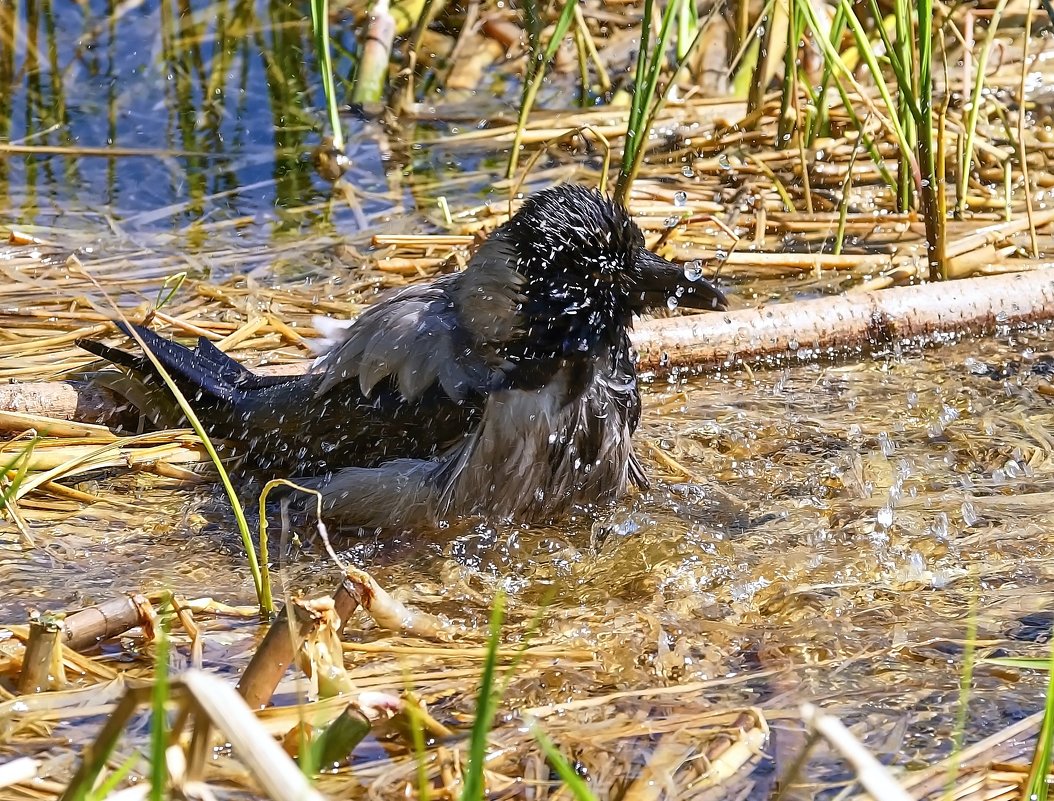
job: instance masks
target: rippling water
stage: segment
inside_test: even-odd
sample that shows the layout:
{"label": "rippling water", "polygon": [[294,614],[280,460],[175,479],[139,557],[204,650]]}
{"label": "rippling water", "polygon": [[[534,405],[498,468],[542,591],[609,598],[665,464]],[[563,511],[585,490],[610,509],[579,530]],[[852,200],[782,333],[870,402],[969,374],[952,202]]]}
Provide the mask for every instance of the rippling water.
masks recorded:
{"label": "rippling water", "polygon": [[[554,686],[514,685],[509,705],[533,704],[624,688],[744,677],[704,694],[708,706],[760,705],[776,716],[811,698],[833,707],[879,753],[902,763],[925,763],[949,753],[968,618],[975,613],[981,654],[1042,653],[1054,583],[1049,560],[1054,493],[1050,399],[1036,390],[1045,381],[1028,367],[1048,335],[1026,332],[859,364],[797,366],[650,384],[638,442],[655,480],[652,491],[557,527],[513,528],[467,524],[424,535],[342,541],[343,554],[421,608],[444,614],[477,640],[483,636],[493,597],[501,589],[511,596],[507,637],[513,642],[537,625],[533,641],[596,649],[600,665],[584,674],[567,673]],[[130,589],[161,589],[251,604],[251,585],[228,518],[216,489],[159,492],[146,487],[127,487],[143,503],[144,517],[99,529],[88,512],[54,524],[38,549],[0,563],[0,615],[20,619],[26,607],[73,608]],[[1043,681],[1036,676],[978,665],[967,738],[977,739],[1039,708]],[[289,588],[332,587],[337,574],[319,549],[307,549],[283,571]],[[212,649],[224,671],[240,668],[249,655],[245,647]],[[213,625],[219,643],[243,641],[254,627]]]}

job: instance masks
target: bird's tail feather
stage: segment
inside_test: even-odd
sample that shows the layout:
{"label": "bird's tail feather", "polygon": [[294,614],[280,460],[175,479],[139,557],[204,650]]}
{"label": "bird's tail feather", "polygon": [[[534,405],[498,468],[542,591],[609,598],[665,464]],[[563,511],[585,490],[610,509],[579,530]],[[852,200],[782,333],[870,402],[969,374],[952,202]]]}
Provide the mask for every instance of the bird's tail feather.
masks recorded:
{"label": "bird's tail feather", "polygon": [[[117,328],[132,337],[132,329],[182,389],[208,395],[217,400],[234,403],[241,393],[289,382],[290,376],[265,376],[257,375],[240,364],[203,337],[199,339],[195,348],[191,349],[163,337],[145,327],[117,322]],[[125,367],[140,375],[160,380],[160,373],[149,359],[93,340],[77,340],[80,347],[117,365]]]}

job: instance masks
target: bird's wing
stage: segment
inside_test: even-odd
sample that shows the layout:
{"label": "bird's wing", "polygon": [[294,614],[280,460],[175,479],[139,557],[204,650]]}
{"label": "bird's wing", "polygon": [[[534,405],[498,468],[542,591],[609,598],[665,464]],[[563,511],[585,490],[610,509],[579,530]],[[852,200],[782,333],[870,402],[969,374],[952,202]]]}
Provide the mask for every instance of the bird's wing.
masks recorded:
{"label": "bird's wing", "polygon": [[509,243],[494,237],[479,248],[466,271],[419,286],[411,286],[375,303],[341,332],[328,325],[333,348],[318,361],[324,376],[317,390],[321,396],[345,381],[357,380],[362,393],[367,397],[379,383],[389,378],[406,400],[412,403],[437,382],[451,399],[458,401],[475,392],[486,392],[507,365],[497,352],[501,344],[519,335],[518,316],[524,279],[513,267],[515,255]]}

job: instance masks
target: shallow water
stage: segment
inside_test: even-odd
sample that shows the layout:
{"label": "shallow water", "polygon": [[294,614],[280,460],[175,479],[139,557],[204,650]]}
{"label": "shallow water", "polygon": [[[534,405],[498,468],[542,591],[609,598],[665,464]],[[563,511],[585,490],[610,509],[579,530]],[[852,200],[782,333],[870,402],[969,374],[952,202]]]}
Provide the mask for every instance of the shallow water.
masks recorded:
{"label": "shallow water", "polygon": [[[1054,581],[1049,565],[1054,469],[1050,445],[1051,399],[1035,392],[1042,379],[1027,369],[994,378],[989,369],[1032,357],[1050,337],[1026,331],[863,363],[795,366],[668,382],[657,378],[648,388],[638,444],[656,481],[652,491],[558,527],[519,528],[472,526],[387,541],[345,541],[342,552],[415,606],[448,617],[462,642],[482,642],[495,592],[510,594],[505,639],[596,651],[597,663],[512,682],[505,704],[512,709],[632,689],[713,682],[707,690],[686,692],[672,708],[629,698],[613,705],[622,714],[662,717],[675,709],[727,709],[756,704],[773,717],[776,744],[794,730],[777,725],[804,700],[817,700],[837,712],[880,757],[898,764],[925,765],[950,753],[968,619],[975,616],[980,654],[1042,654]],[[207,594],[229,603],[252,603],[251,585],[218,490],[162,491],[132,487],[147,519],[99,527],[88,512],[36,530],[42,547],[0,561],[0,620],[22,620],[27,607],[68,609],[130,590],[172,589],[188,597]],[[966,741],[978,740],[1039,708],[1045,679],[1027,672],[976,665]],[[246,664],[256,625],[213,621],[206,642],[206,667],[230,672]],[[332,588],[338,574],[318,548],[308,548],[282,573],[288,588]],[[456,718],[472,709],[472,680],[436,693],[433,707]],[[810,780],[838,782],[847,769],[821,750],[809,769]],[[351,641],[385,640],[385,635],[360,619],[351,624]],[[774,767],[764,762],[738,781],[765,785]],[[557,732],[588,725],[589,715],[552,724]],[[677,461],[679,468],[658,464],[652,445]],[[93,729],[74,725],[68,733],[82,743]]]}
{"label": "shallow water", "polygon": [[[343,122],[351,165],[345,179],[354,187],[354,202],[333,201],[331,184],[317,175],[312,158],[324,127],[324,103],[315,60],[308,5],[271,0],[140,1],[117,4],[107,0],[28,0],[0,5],[0,227],[70,229],[143,246],[165,246],[190,251],[228,241],[254,245],[289,241],[290,237],[335,233],[352,234],[396,216],[398,232],[422,231],[427,220],[407,217],[420,209],[433,211],[446,179],[481,166],[480,157],[462,148],[457,155],[420,144],[446,126],[421,123],[390,139],[378,124],[344,110]],[[355,23],[344,14],[333,21],[334,68],[340,94],[346,96],[354,64]],[[503,167],[496,162],[485,167],[485,175],[456,190],[463,198]],[[480,97],[474,102],[474,114],[506,108],[503,100]]]}
{"label": "shallow water", "polygon": [[[1049,351],[1048,332],[1004,333],[997,337],[855,363],[773,367],[649,383],[638,446],[655,481],[652,491],[555,527],[514,528],[464,524],[439,533],[341,542],[342,554],[415,606],[447,617],[457,644],[482,644],[496,593],[510,596],[504,638],[596,654],[521,667],[506,693],[505,710],[626,693],[598,706],[546,717],[544,725],[601,787],[615,786],[647,763],[664,724],[695,733],[688,717],[758,705],[774,727],[764,758],[723,789],[759,797],[801,744],[794,726],[800,701],[817,700],[840,716],[884,762],[918,767],[950,753],[969,621],[976,620],[980,654],[1045,654],[1054,578],[1049,560],[1054,498],[1050,404],[1030,370],[994,377],[984,369]],[[250,272],[264,282],[311,255],[332,272],[332,246],[383,230],[425,232],[439,194],[463,206],[476,204],[505,165],[501,154],[427,146],[428,127],[388,143],[373,123],[346,118],[361,216],[315,175],[309,159],[323,120],[305,9],[278,2],[163,4],[32,0],[0,5],[0,145],[19,145],[0,153],[0,225],[41,231],[60,241],[99,241],[116,251],[172,254],[140,277],[152,283],[175,271]],[[224,500],[217,487],[172,488],[155,479],[110,472],[85,489],[114,493],[140,508],[135,515],[97,508],[33,515],[37,549],[21,550],[13,526],[0,521],[0,622],[21,623],[30,609],[76,609],[128,591],[165,591],[251,605],[252,583]],[[976,665],[965,739],[972,742],[1039,708],[1046,678],[1023,671]],[[442,720],[464,723],[473,710],[479,663],[447,671],[435,651],[406,670]],[[67,758],[93,739],[102,720],[72,716],[52,730],[0,740],[0,753],[54,754],[53,776],[68,777]],[[260,632],[255,620],[205,619],[205,668],[230,675],[245,667]],[[283,566],[280,583],[288,590],[329,591],[339,573],[315,545]],[[365,686],[403,690],[407,657],[354,652],[348,657]],[[851,771],[821,748],[806,771],[811,792],[834,794]],[[148,666],[138,637],[106,644],[106,659]],[[357,616],[348,633],[354,643],[407,644]],[[514,757],[525,749],[515,717],[500,720],[494,736]],[[779,280],[779,292],[827,292],[840,278]],[[605,724],[629,720],[643,732],[608,741],[598,733]],[[361,777],[385,752],[369,742],[354,757]],[[52,147],[122,148],[111,152],[50,152]],[[187,664],[188,648],[177,632],[175,666]],[[481,116],[502,100],[481,97],[474,107]],[[303,251],[269,250],[305,238]],[[336,71],[346,75],[350,61],[338,51]],[[654,699],[636,691],[673,688]],[[456,186],[445,180],[479,168]],[[354,45],[349,26],[339,43]]]}

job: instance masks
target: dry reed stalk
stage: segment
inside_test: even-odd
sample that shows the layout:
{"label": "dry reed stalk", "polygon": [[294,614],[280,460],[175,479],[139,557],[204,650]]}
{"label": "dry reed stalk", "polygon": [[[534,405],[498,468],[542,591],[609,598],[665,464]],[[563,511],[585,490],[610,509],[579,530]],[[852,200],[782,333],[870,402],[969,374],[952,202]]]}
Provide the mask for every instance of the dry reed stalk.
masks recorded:
{"label": "dry reed stalk", "polygon": [[80,610],[65,617],[61,622],[61,642],[71,649],[80,650],[96,645],[99,641],[120,635],[135,627],[142,627],[148,638],[153,639],[153,632],[157,622],[156,614],[149,600],[138,592],[129,594]]}
{"label": "dry reed stalk", "polygon": [[357,600],[359,606],[382,628],[428,638],[441,638],[451,628],[438,617],[408,607],[391,596],[366,571],[353,567],[347,567],[345,571],[345,582],[351,595]]}
{"label": "dry reed stalk", "polygon": [[877,760],[852,734],[842,723],[832,716],[824,714],[811,704],[804,704],[801,709],[801,715],[807,726],[821,734],[833,748],[843,756],[853,769],[857,779],[875,801],[914,801],[902,786],[893,778],[888,769]]}
{"label": "dry reed stalk", "polygon": [[104,442],[116,440],[116,436],[111,430],[102,425],[79,423],[38,415],[30,415],[7,411],[0,411],[0,430],[15,433],[34,431],[43,436],[71,438],[88,438]]}
{"label": "dry reed stalk", "polygon": [[50,616],[43,616],[31,621],[29,625],[29,634],[22,660],[22,665],[17,684],[18,692],[23,695],[38,693],[61,688],[67,683],[62,658],[61,633],[61,621]]}
{"label": "dry reed stalk", "polygon": [[949,765],[954,761],[963,770],[978,769],[992,762],[1005,761],[1009,755],[1007,749],[1016,749],[1014,755],[1026,759],[1031,752],[1028,741],[1041,724],[1044,714],[1041,710],[975,743],[964,747],[960,752],[922,770],[909,773],[902,778],[901,785],[919,799],[928,798],[937,794],[943,794],[947,786]]}
{"label": "dry reed stalk", "polygon": [[[418,656],[430,659],[448,658],[481,659],[487,655],[487,647],[427,646],[401,646],[388,643],[356,642],[345,641],[342,646],[345,651],[351,653],[361,653],[396,656]],[[495,653],[499,659],[537,659],[541,660],[562,659],[577,661],[592,661],[597,657],[592,650],[560,647],[534,646],[525,648],[498,648]]]}
{"label": "dry reed stalk", "polygon": [[[186,777],[192,781],[201,781],[208,758],[209,728],[213,727],[232,745],[234,756],[243,763],[267,797],[274,799],[297,799],[301,801],[323,801],[322,797],[255,717],[249,708],[233,689],[219,678],[192,668],[171,681],[170,698],[186,711],[175,716],[178,726],[172,731],[172,740],[177,742],[191,716],[186,713],[193,709],[195,723],[186,763]],[[149,704],[152,687],[148,685],[127,690],[101,730],[94,743],[85,753],[63,796],[63,801],[70,801],[73,792],[94,783],[129,720],[139,707]]]}
{"label": "dry reed stalk", "polygon": [[375,247],[392,246],[407,248],[418,248],[426,250],[436,247],[448,248],[461,247],[467,247],[473,245],[476,237],[468,236],[443,234],[421,235],[406,235],[378,234],[373,236],[372,242]]}
{"label": "dry reed stalk", "polygon": [[29,783],[38,777],[40,768],[42,764],[40,760],[29,757],[20,757],[4,763],[0,765],[0,789],[23,783]]}
{"label": "dry reed stalk", "polygon": [[[52,666],[53,675],[66,674],[74,674],[81,680],[87,679],[96,682],[111,682],[119,676],[116,670],[103,662],[84,655],[58,642],[58,653],[52,655],[61,661],[61,666]],[[41,693],[42,699],[39,705],[35,705],[27,699],[26,707],[17,711],[35,714],[42,710],[56,709],[54,720],[62,720],[61,699],[69,695],[76,696],[77,690],[57,690],[53,689],[46,693]],[[1,628],[4,632],[25,645],[29,644],[31,632],[30,625],[9,625]],[[14,710],[0,703],[0,714],[11,715]],[[106,703],[101,697],[99,703]]]}
{"label": "dry reed stalk", "polygon": [[677,786],[675,775],[685,762],[693,758],[698,744],[675,734],[662,735],[640,773],[627,789],[622,801],[655,801],[663,796],[671,798],[677,795]]}
{"label": "dry reed stalk", "polygon": [[[300,606],[294,601],[294,612],[297,622],[290,622],[288,615],[288,606],[282,609],[254,654],[237,685],[238,692],[251,709],[260,709],[268,704],[284,673],[292,663],[294,656],[314,622],[309,615],[302,614]],[[342,581],[333,595],[335,613],[343,624],[358,607],[358,602],[347,581]]]}

